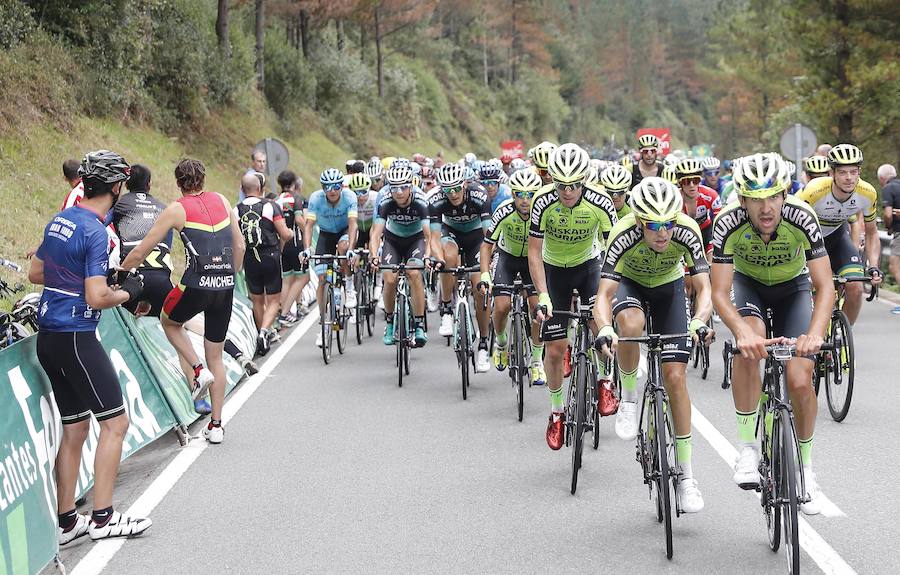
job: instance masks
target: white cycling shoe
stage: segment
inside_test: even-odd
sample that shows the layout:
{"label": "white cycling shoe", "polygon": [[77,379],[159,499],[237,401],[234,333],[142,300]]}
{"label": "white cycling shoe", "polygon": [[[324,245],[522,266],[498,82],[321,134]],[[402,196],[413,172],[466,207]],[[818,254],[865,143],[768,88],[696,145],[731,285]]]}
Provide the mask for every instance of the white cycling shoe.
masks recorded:
{"label": "white cycling shoe", "polygon": [[638,428],[637,421],[637,405],[633,402],[623,402],[620,403],[615,422],[615,431],[618,437],[623,440],[632,440],[636,437]]}
{"label": "white cycling shoe", "polygon": [[441,316],[441,324],[438,331],[440,336],[448,337],[453,335],[453,316],[450,314],[445,314]]}
{"label": "white cycling shoe", "polygon": [[806,515],[818,515],[821,511],[821,491],[818,485],[814,472],[809,468],[805,468],[804,471],[807,496],[810,500],[808,502],[799,504],[801,511]]}
{"label": "white cycling shoe", "polygon": [[487,349],[478,349],[476,354],[475,371],[477,373],[484,373],[490,370],[490,357]]}
{"label": "white cycling shoe", "polygon": [[679,482],[677,491],[678,503],[683,513],[697,513],[703,510],[704,506],[704,501],[696,480],[692,478],[682,478]]}
{"label": "white cycling shoe", "polygon": [[733,479],[735,483],[743,489],[748,490],[756,489],[759,485],[760,480],[759,471],[759,462],[760,456],[756,448],[750,446],[746,446],[740,449],[739,455],[735,463]]}
{"label": "white cycling shoe", "polygon": [[345,306],[349,309],[354,309],[357,304],[357,294],[355,290],[345,289]]}

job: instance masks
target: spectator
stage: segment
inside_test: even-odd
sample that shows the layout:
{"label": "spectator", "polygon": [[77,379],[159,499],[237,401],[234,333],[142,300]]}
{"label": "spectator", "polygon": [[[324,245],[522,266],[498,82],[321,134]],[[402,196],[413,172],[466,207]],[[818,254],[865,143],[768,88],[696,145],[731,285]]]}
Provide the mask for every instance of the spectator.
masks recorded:
{"label": "spectator", "polygon": [[305,224],[307,203],[301,194],[302,180],[293,171],[285,170],[278,175],[278,181],[282,192],[277,201],[284,217],[286,226],[293,231],[294,237],[284,243],[282,250],[282,277],[283,281],[281,303],[281,314],[278,318],[280,323],[290,325],[297,322],[299,317],[291,313],[292,304],[296,301],[298,308],[298,315],[304,315],[304,308],[301,301],[303,288],[311,281],[307,264],[300,261],[300,256],[304,245],[302,235]]}
{"label": "spectator", "polygon": [[891,246],[889,262],[889,269],[894,279],[895,283],[900,284],[900,182],[897,178],[897,172],[895,167],[887,163],[878,168],[877,175],[882,188],[881,195],[884,207],[883,218],[886,229],[893,235]]}
{"label": "spectator", "polygon": [[[267,157],[265,152],[256,150],[251,155],[251,166],[245,173],[245,175],[256,174],[260,174],[256,177],[261,178],[261,188],[265,186],[265,175],[267,168]],[[239,189],[239,202],[245,199],[243,188]]]}
{"label": "spectator", "polygon": [[831,144],[823,143],[818,146],[815,153],[817,155],[823,156],[827,157],[829,152],[832,148]]}
{"label": "spectator", "polygon": [[68,184],[70,190],[80,184],[81,178],[78,174],[78,170],[80,166],[79,162],[75,159],[70,158],[64,161],[62,166],[64,178]]}

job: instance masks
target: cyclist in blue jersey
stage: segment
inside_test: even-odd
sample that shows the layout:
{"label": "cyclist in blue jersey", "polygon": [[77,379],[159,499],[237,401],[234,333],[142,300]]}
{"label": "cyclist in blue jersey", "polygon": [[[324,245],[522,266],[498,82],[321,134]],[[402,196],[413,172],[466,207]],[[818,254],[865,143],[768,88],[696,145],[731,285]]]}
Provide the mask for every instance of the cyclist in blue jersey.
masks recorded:
{"label": "cyclist in blue jersey", "polygon": [[510,189],[508,185],[500,181],[502,169],[495,164],[490,163],[486,163],[479,169],[479,181],[489,197],[491,213],[495,211],[500,204],[507,200],[511,199]]}
{"label": "cyclist in blue jersey", "polygon": [[[30,264],[29,281],[44,285],[38,316],[37,356],[51,384],[64,429],[55,464],[57,486],[58,544],[65,545],[89,533],[93,540],[111,537],[138,535],[152,525],[150,519],[129,517],[113,510],[113,491],[125,436],[129,422],[116,369],[98,340],[96,331],[102,310],[137,300],[143,291],[141,276],[134,274],[114,274],[116,279],[108,281],[109,242],[104,221],[106,215],[115,204],[130,173],[130,165],[119,155],[104,149],[86,155],[79,169],[85,195],[79,204],[63,210],[46,226],[43,240]],[[99,423],[100,431],[94,459],[93,511],[91,517],[76,513],[75,497],[83,446],[90,430],[92,413]],[[118,290],[109,286],[118,281]]]}
{"label": "cyclist in blue jersey", "polygon": [[[323,188],[311,194],[303,237],[305,248],[303,255],[304,261],[309,258],[311,251],[311,240],[314,223],[319,226],[319,234],[315,249],[315,255],[346,255],[352,259],[356,244],[358,207],[356,195],[348,189],[344,189],[344,175],[339,169],[329,168],[323,172],[319,178]],[[326,264],[320,263],[315,266],[315,272],[318,276],[317,299],[320,311],[324,315],[324,293]],[[346,279],[345,288],[348,307],[356,307],[356,295],[352,288],[352,279],[349,275],[349,265],[344,261],[340,268]],[[317,337],[316,345],[321,346],[321,330]]]}
{"label": "cyclist in blue jersey", "polygon": [[719,160],[716,157],[710,156],[702,159],[703,174],[701,184],[713,190],[721,196],[723,190],[724,184],[723,178],[720,177],[721,165]]}

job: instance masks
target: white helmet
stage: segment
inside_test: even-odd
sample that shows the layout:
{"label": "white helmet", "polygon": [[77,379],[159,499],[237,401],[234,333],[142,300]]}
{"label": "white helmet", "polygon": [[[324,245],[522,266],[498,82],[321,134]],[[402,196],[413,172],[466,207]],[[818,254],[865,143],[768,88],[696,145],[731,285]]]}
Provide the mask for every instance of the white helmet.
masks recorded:
{"label": "white helmet", "polygon": [[530,158],[535,166],[541,169],[547,169],[550,157],[557,147],[554,143],[548,141],[544,141],[539,144],[530,150],[529,154]]}
{"label": "white helmet", "polygon": [[600,179],[600,183],[606,190],[626,190],[630,189],[632,181],[632,172],[619,164],[610,164],[601,174]]}
{"label": "white helmet", "polygon": [[464,163],[469,166],[472,166],[477,159],[476,155],[472,152],[470,152],[465,154],[464,159]]}
{"label": "white helmet", "polygon": [[509,185],[512,192],[525,191],[537,192],[543,185],[541,178],[534,170],[520,170],[512,174],[509,180]]}
{"label": "white helmet", "polygon": [[786,191],[790,185],[790,177],[788,167],[782,158],[777,153],[764,153],[746,156],[735,162],[734,175],[733,180],[738,194],[747,197],[764,198]]}
{"label": "white helmet", "polygon": [[710,156],[702,159],[702,165],[703,169],[709,171],[718,170],[720,167],[720,161],[716,157]]}
{"label": "white helmet", "polygon": [[658,177],[646,177],[631,190],[629,204],[636,216],[642,220],[647,221],[665,222],[673,220],[682,209],[683,202],[681,194],[675,186],[665,179]]}
{"label": "white helmet", "polygon": [[510,167],[513,172],[523,169],[527,166],[526,161],[520,158],[514,158],[510,163]]}
{"label": "white helmet", "polygon": [[572,143],[567,143],[556,148],[550,156],[547,168],[551,176],[555,182],[563,184],[573,184],[582,182],[587,174],[590,158],[588,153],[582,148],[576,144]]}
{"label": "white helmet", "polygon": [[461,184],[465,181],[467,168],[465,168],[457,164],[449,163],[451,164],[446,164],[437,170],[437,184],[443,187],[454,187]]}

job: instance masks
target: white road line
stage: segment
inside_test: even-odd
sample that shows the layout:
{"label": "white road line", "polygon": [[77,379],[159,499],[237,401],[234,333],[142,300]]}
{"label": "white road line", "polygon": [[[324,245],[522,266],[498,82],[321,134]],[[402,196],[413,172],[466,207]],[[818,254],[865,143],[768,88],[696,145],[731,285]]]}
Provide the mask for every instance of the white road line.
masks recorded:
{"label": "white road line", "polygon": [[[803,517],[799,517],[798,524],[801,546],[825,573],[831,575],[856,575],[855,571],[815,530]],[[730,443],[696,407],[692,405],[692,424],[731,468],[738,455],[737,449]],[[822,514],[829,517],[846,516],[839,508],[822,494],[823,501]]]}
{"label": "white road line", "polygon": [[[209,444],[201,438],[196,438],[183,448],[179,453],[137,499],[125,513],[139,517],[147,517],[169,492],[183,475],[207,448]],[[296,328],[284,342],[275,350],[256,375],[250,377],[237,391],[230,395],[223,409],[222,421],[223,425],[228,423],[286,356],[294,346],[312,326],[317,324],[318,310],[314,309]],[[72,575],[86,575],[99,574],[127,540],[120,538],[98,542],[82,559],[71,572]]]}

